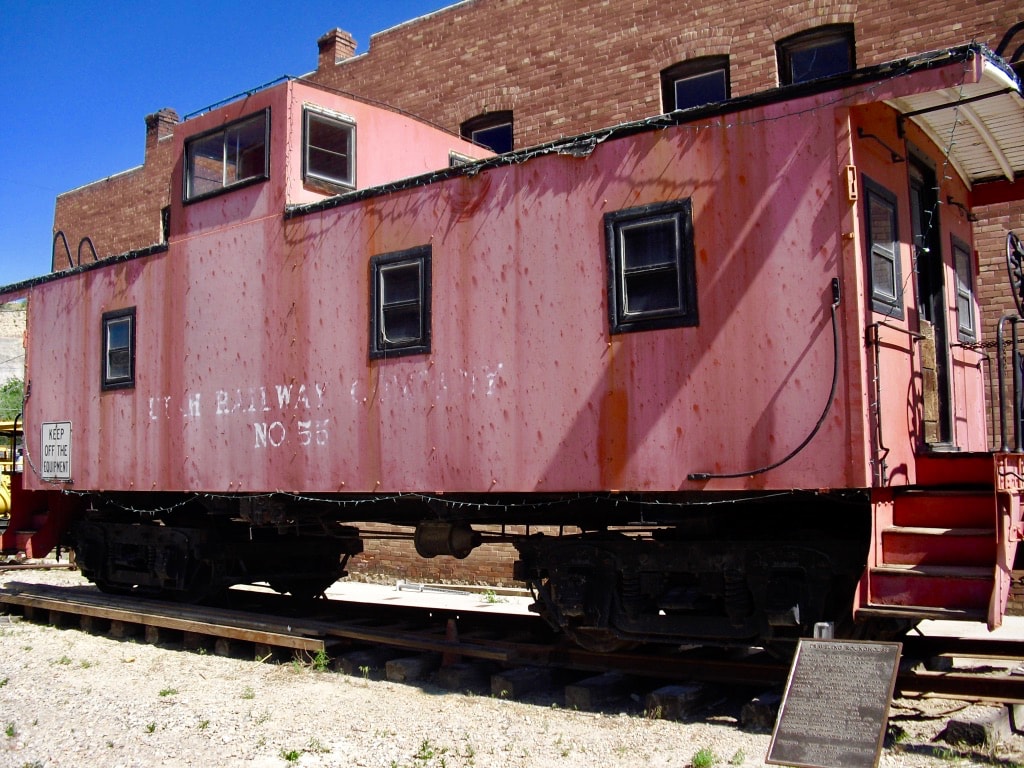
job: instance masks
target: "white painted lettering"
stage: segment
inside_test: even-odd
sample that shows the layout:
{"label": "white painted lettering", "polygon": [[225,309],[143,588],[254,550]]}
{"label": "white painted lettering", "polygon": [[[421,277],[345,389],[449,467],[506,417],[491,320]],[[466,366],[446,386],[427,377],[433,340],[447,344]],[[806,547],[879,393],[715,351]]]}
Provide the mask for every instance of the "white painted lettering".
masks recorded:
{"label": "white painted lettering", "polygon": [[300,385],[296,398],[295,407],[297,410],[300,406],[308,410],[310,407],[310,403],[306,392],[306,388],[305,384]]}
{"label": "white painted lettering", "polygon": [[278,398],[278,404],[279,408],[284,409],[290,404],[292,391],[292,385],[277,385],[276,387]]}

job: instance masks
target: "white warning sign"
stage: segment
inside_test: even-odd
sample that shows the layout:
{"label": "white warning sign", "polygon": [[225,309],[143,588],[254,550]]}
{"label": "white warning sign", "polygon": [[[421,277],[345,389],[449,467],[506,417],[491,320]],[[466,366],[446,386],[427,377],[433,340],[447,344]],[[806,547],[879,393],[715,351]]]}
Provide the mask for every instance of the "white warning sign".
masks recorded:
{"label": "white warning sign", "polygon": [[64,422],[46,422],[42,423],[41,446],[41,475],[43,479],[57,481],[71,481],[71,462],[72,424],[69,420]]}

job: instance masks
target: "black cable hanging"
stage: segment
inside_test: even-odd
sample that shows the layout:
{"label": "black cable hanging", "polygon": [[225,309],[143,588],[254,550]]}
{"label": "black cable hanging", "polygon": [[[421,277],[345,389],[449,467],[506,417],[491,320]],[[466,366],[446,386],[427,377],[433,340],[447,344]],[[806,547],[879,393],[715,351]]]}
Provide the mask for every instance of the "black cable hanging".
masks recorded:
{"label": "black cable hanging", "polygon": [[839,357],[840,353],[836,311],[840,303],[841,298],[840,283],[838,278],[833,278],[831,284],[832,293],[831,314],[831,321],[833,340],[833,366],[832,381],[828,398],[822,412],[812,430],[798,446],[781,459],[771,464],[756,469],[734,473],[692,473],[687,476],[687,480],[700,481],[712,479],[733,479],[762,474],[776,468],[789,461],[801,452],[815,436],[822,426],[831,408],[837,389],[839,369]]}

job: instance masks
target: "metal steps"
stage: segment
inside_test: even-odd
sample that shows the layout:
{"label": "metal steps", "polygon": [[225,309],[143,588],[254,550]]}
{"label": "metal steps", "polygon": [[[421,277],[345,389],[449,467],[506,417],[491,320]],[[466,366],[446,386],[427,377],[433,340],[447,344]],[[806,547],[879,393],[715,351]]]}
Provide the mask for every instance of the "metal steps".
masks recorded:
{"label": "metal steps", "polygon": [[999,493],[996,488],[996,463],[992,454],[948,455],[923,457],[918,467],[918,485],[912,487],[875,489],[873,493],[873,533],[868,565],[862,580],[857,610],[857,618],[878,617],[918,619],[927,618],[998,622],[1005,604],[997,580],[1000,540]]}

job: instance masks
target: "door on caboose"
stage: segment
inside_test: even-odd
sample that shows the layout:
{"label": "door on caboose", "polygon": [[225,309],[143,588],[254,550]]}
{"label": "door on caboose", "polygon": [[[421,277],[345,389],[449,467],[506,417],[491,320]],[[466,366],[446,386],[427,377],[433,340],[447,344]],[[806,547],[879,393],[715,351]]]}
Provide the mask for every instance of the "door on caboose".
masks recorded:
{"label": "door on caboose", "polygon": [[928,165],[911,155],[909,165],[911,212],[918,310],[921,333],[924,337],[922,347],[923,433],[925,446],[933,450],[953,449],[951,383],[947,317],[944,286],[945,282],[939,220],[939,204],[935,171]]}

